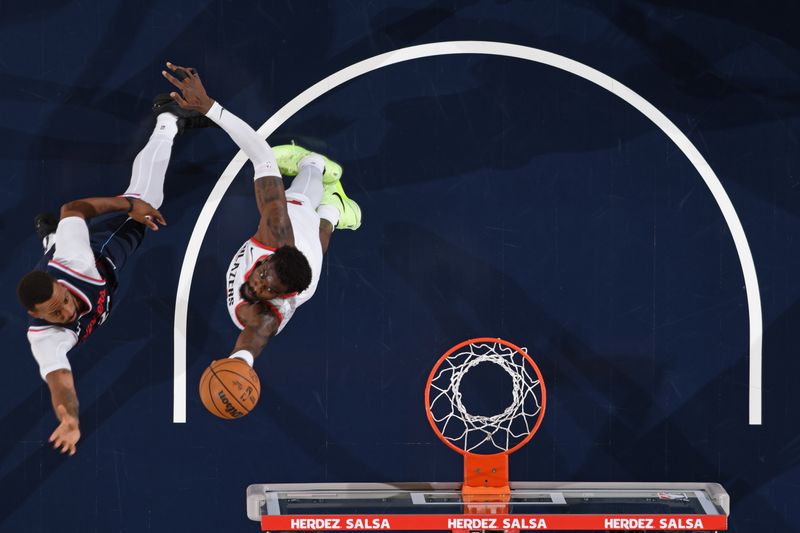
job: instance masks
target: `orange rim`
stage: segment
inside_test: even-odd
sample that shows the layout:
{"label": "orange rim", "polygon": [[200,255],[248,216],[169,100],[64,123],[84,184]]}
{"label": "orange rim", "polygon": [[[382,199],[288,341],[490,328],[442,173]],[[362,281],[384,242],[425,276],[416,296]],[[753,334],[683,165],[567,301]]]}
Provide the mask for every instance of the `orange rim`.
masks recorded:
{"label": "orange rim", "polygon": [[[466,456],[479,456],[508,455],[515,452],[530,441],[539,428],[543,419],[546,407],[546,387],[540,369],[533,359],[522,349],[511,342],[498,338],[481,337],[467,340],[455,345],[443,355],[439,359],[433,367],[428,377],[425,390],[425,401],[426,415],[433,430],[439,439],[446,445],[455,451]],[[508,450],[492,454],[480,454],[467,451],[450,442],[441,432],[431,414],[430,395],[431,383],[442,363],[452,354],[465,346],[479,343],[498,343],[510,348],[522,356],[533,369],[538,378],[541,390],[541,406],[534,427],[524,439]]]}

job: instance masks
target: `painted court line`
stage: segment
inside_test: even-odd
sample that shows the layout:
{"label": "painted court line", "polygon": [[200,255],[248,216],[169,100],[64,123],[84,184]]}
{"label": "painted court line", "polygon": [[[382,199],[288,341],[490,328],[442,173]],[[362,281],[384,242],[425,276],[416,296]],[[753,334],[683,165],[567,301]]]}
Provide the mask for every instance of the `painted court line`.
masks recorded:
{"label": "painted court line", "polygon": [[[383,67],[410,60],[435,56],[462,54],[494,55],[522,59],[548,65],[579,76],[600,86],[624,100],[648,118],[670,138],[695,167],[711,192],[732,235],[743,273],[748,306],[749,336],[749,365],[748,420],[750,425],[760,425],[762,418],[762,317],[759,286],[753,259],[745,233],[737,214],[719,179],[697,149],[672,121],[637,93],[610,77],[586,65],[560,55],[542,50],[508,43],[477,41],[450,41],[413,46],[385,53],[362,61],[336,72],[304,91],[280,109],[259,128],[258,133],[266,139],[291,116],[323,94],[350,80]],[[202,208],[188,244],[181,269],[177,291],[174,327],[174,388],[173,423],[186,422],[186,363],[188,306],[192,279],[200,248],[211,220],[223,196],[239,171],[248,160],[240,150],[225,169]]]}

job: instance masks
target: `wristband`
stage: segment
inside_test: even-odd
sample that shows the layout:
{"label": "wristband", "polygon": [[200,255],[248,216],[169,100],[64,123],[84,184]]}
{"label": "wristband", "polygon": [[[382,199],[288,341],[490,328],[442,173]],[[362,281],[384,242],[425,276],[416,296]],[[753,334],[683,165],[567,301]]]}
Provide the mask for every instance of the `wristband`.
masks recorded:
{"label": "wristband", "polygon": [[245,350],[240,350],[229,356],[229,358],[237,358],[245,361],[252,367],[254,363],[254,357],[249,351]]}
{"label": "wristband", "polygon": [[134,205],[133,200],[129,197],[126,196],[122,198],[124,198],[128,201],[129,207],[129,208],[127,211],[127,213],[129,213],[134,209]]}

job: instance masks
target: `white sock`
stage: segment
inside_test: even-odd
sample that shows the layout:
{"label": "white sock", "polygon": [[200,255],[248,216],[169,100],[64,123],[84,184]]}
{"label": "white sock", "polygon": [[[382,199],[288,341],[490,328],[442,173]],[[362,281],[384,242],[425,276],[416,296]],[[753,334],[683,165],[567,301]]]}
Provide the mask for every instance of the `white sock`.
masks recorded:
{"label": "white sock", "polygon": [[163,202],[163,189],[166,171],[168,166],[174,137],[177,133],[177,117],[170,113],[161,113],[157,118],[156,126],[147,143],[134,160],[130,185],[122,196],[130,196],[139,198],[149,203],[155,208],[159,208]]}
{"label": "white sock", "polygon": [[214,102],[206,115],[223,129],[249,158],[254,167],[255,179],[267,176],[281,177],[272,149],[265,140],[260,137],[247,123],[221,106],[218,102]]}
{"label": "white sock", "polygon": [[313,209],[319,206],[323,195],[323,174],[325,166],[324,160],[319,154],[310,154],[302,159],[298,165],[298,173],[286,193],[297,193],[305,195],[309,200]]}
{"label": "white sock", "polygon": [[339,221],[340,217],[340,212],[335,206],[328,204],[322,204],[317,207],[316,211],[320,218],[329,221],[332,225],[335,228]]}
{"label": "white sock", "polygon": [[55,243],[56,232],[54,232],[47,235],[42,241],[43,248],[46,255],[51,248]]}

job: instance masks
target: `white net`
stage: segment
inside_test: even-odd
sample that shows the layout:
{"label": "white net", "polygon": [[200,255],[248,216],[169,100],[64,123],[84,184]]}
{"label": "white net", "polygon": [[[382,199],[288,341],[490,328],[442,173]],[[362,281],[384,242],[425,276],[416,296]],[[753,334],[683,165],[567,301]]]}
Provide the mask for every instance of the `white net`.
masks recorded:
{"label": "white net", "polygon": [[[522,442],[534,430],[541,411],[541,386],[538,376],[524,355],[513,348],[499,342],[469,344],[457,350],[442,361],[431,381],[428,399],[430,413],[443,438],[464,451],[481,454],[489,454],[505,452]],[[479,365],[487,363],[497,365],[510,376],[512,401],[501,413],[490,416],[471,414],[464,405],[461,390],[462,381],[467,373]]]}

